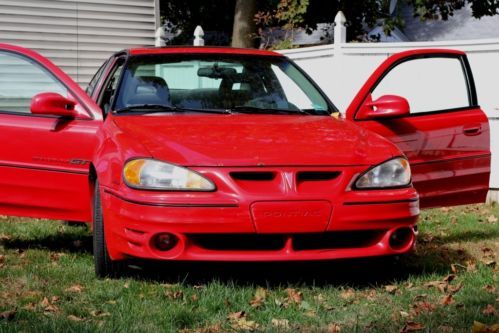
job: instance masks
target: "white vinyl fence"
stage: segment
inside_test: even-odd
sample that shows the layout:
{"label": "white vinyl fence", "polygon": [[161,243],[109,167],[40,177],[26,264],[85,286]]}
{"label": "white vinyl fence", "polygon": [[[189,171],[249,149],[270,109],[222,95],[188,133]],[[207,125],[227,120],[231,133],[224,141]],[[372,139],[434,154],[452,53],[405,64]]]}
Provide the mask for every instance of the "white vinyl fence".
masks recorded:
{"label": "white vinyl fence", "polygon": [[453,49],[461,50],[467,53],[472,69],[477,91],[479,103],[488,116],[491,128],[492,172],[490,183],[490,200],[499,202],[499,39],[441,42],[370,43],[346,43],[346,29],[344,25],[345,19],[341,12],[336,16],[335,39],[335,44],[280,51],[295,61],[316,81],[341,111],[345,111],[352,99],[370,75],[389,55],[406,50],[422,48]]}

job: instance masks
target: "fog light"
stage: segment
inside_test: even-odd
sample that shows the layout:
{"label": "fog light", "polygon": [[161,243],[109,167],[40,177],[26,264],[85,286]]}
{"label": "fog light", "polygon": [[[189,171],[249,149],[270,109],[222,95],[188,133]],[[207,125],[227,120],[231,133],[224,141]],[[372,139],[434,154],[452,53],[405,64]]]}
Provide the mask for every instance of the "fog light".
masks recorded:
{"label": "fog light", "polygon": [[156,235],[154,238],[153,243],[156,248],[161,251],[167,251],[172,249],[177,245],[178,241],[178,237],[172,234],[168,233],[163,233]]}
{"label": "fog light", "polygon": [[390,247],[394,249],[401,249],[407,246],[410,242],[412,238],[413,234],[413,230],[410,228],[399,228],[392,233],[389,240]]}

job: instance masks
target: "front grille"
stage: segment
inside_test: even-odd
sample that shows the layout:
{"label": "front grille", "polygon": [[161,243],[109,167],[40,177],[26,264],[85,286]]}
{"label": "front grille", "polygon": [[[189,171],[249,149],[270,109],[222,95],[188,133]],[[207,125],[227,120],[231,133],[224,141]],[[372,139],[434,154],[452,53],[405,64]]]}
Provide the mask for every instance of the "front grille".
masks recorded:
{"label": "front grille", "polygon": [[277,251],[283,249],[288,238],[291,237],[293,250],[297,251],[316,250],[328,250],[352,248],[363,248],[371,246],[379,242],[385,233],[385,230],[373,230],[369,231],[356,231],[334,232],[285,235],[271,234],[267,235],[257,234],[192,234],[187,236],[191,242],[200,247],[208,250],[221,251],[229,250],[240,251]]}

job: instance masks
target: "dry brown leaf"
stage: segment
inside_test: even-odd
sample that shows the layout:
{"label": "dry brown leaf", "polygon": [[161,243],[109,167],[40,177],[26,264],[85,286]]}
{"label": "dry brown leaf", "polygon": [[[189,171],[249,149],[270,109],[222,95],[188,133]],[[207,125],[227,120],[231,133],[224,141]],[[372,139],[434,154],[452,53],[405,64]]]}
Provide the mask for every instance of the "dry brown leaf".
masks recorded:
{"label": "dry brown leaf", "polygon": [[83,291],[84,287],[78,284],[76,284],[71,286],[64,290],[67,292],[77,293],[81,293]]}
{"label": "dry brown leaf", "polygon": [[355,291],[353,289],[349,288],[350,289],[344,290],[340,293],[340,297],[343,299],[348,300],[355,296]]}
{"label": "dry brown leaf", "polygon": [[496,291],[496,287],[495,287],[491,285],[487,285],[483,287],[484,290],[490,293],[495,293]]}
{"label": "dry brown leaf", "polygon": [[339,333],[341,332],[341,328],[339,324],[333,323],[329,323],[327,327],[327,333]]}
{"label": "dry brown leaf", "polygon": [[499,333],[499,323],[491,326],[486,325],[477,321],[475,321],[472,328],[472,333]]}
{"label": "dry brown leaf", "polygon": [[52,296],[51,298],[51,302],[54,303],[58,302],[60,299],[60,297],[58,296]]}
{"label": "dry brown leaf", "polygon": [[440,303],[441,304],[445,306],[455,303],[454,302],[452,294],[447,294],[449,295],[445,295],[441,298]]}
{"label": "dry brown leaf", "polygon": [[404,311],[400,311],[399,313],[402,318],[406,318],[409,317],[409,313],[408,313]]}
{"label": "dry brown leaf", "polygon": [[428,288],[434,287],[438,289],[442,292],[445,292],[447,287],[447,283],[446,282],[438,281],[431,281],[423,285]]}
{"label": "dry brown leaf", "polygon": [[9,310],[0,313],[0,320],[11,320],[16,316],[17,312],[17,310]]}
{"label": "dry brown leaf", "polygon": [[400,333],[406,333],[419,331],[424,329],[425,327],[423,324],[411,321],[408,321],[400,331]]}
{"label": "dry brown leaf", "polygon": [[194,302],[198,301],[199,299],[199,298],[196,294],[192,294],[191,296],[191,300]]}
{"label": "dry brown leaf", "polygon": [[447,288],[448,292],[452,294],[455,294],[462,289],[463,285],[463,283],[460,283],[454,286],[449,285]]}
{"label": "dry brown leaf", "polygon": [[250,321],[244,318],[243,318],[236,320],[231,323],[231,327],[236,330],[248,331],[252,331],[256,330],[259,326],[255,321]]}
{"label": "dry brown leaf", "polygon": [[391,294],[395,294],[397,292],[398,288],[398,286],[392,285],[386,285],[385,288],[386,291]]}
{"label": "dry brown leaf", "polygon": [[287,319],[278,319],[272,318],[271,322],[272,326],[279,328],[285,329],[289,329],[289,320]]}
{"label": "dry brown leaf", "polygon": [[32,311],[36,309],[36,305],[33,303],[31,302],[27,304],[22,308],[29,311]]}
{"label": "dry brown leaf", "polygon": [[249,302],[252,307],[257,309],[264,305],[268,292],[263,288],[259,287],[256,291],[254,296],[252,300]]}
{"label": "dry brown leaf", "polygon": [[416,302],[412,307],[415,315],[418,315],[423,312],[431,312],[435,311],[436,307],[434,304],[426,301]]}
{"label": "dry brown leaf", "polygon": [[488,304],[485,309],[483,309],[482,313],[487,316],[491,316],[495,315],[496,311],[493,305],[489,304]]}
{"label": "dry brown leaf", "polygon": [[487,220],[489,223],[493,223],[498,222],[498,218],[496,216],[492,215],[490,215]]}
{"label": "dry brown leaf", "polygon": [[484,258],[480,260],[484,265],[489,267],[494,268],[496,265],[496,261],[492,259]]}
{"label": "dry brown leaf", "polygon": [[232,320],[243,318],[246,316],[246,312],[244,311],[237,311],[239,312],[230,313],[227,317],[227,319]]}
{"label": "dry brown leaf", "polygon": [[102,311],[103,310],[94,310],[89,313],[94,317],[107,317],[111,315],[110,313]]}
{"label": "dry brown leaf", "polygon": [[303,297],[302,292],[295,290],[297,289],[291,288],[287,288],[286,291],[288,295],[288,301],[292,303],[300,305],[303,300]]}
{"label": "dry brown leaf", "polygon": [[168,298],[173,299],[178,299],[183,298],[183,292],[179,290],[175,291],[168,290],[165,292],[165,296]]}
{"label": "dry brown leaf", "polygon": [[444,282],[449,283],[453,281],[456,277],[456,275],[454,274],[450,274],[446,276],[443,280]]}
{"label": "dry brown leaf", "polygon": [[0,255],[0,264],[5,262],[5,255]]}
{"label": "dry brown leaf", "polygon": [[69,315],[68,314],[67,319],[71,321],[79,322],[84,320],[85,319],[74,315]]}

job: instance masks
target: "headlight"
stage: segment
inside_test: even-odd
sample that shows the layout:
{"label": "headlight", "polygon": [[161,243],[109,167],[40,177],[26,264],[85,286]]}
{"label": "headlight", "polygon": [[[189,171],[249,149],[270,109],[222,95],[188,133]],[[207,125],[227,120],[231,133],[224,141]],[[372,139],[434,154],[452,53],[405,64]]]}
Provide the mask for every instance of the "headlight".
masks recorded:
{"label": "headlight", "polygon": [[377,188],[398,187],[410,185],[411,179],[411,172],[409,162],[404,158],[396,158],[385,162],[371,169],[359,177],[355,183],[355,187],[359,189]]}
{"label": "headlight", "polygon": [[137,159],[127,162],[124,167],[123,176],[127,185],[133,188],[145,189],[162,190],[193,191],[211,191],[215,190],[215,185],[209,180],[205,178],[196,172],[188,169],[167,163],[149,159]]}

